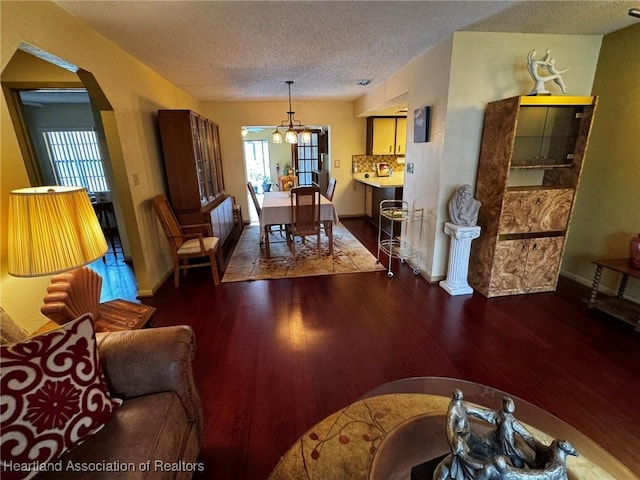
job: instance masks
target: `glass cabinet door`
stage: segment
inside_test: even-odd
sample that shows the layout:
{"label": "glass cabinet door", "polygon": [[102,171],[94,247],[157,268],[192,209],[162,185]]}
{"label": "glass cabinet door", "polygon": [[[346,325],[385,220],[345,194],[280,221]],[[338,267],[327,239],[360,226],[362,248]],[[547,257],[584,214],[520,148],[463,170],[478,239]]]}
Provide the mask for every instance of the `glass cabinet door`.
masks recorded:
{"label": "glass cabinet door", "polygon": [[204,187],[206,195],[206,200],[210,201],[214,199],[215,193],[213,187],[212,156],[211,147],[210,124],[206,119],[200,118],[200,130],[202,150],[204,171]]}
{"label": "glass cabinet door", "polygon": [[578,130],[583,106],[522,106],[519,111],[513,150],[511,168],[539,168],[566,167],[571,166],[576,143]]}
{"label": "glass cabinet door", "polygon": [[214,194],[217,196],[224,193],[224,182],[222,166],[222,161],[220,148],[219,133],[218,126],[214,123],[210,123],[211,133],[210,141],[212,154],[212,164],[214,184],[213,182]]}
{"label": "glass cabinet door", "polygon": [[197,177],[197,182],[201,204],[206,203],[207,198],[205,186],[205,170],[204,159],[202,153],[202,149],[200,133],[199,119],[196,115],[191,115],[191,132],[192,130],[194,157],[195,165],[194,165]]}

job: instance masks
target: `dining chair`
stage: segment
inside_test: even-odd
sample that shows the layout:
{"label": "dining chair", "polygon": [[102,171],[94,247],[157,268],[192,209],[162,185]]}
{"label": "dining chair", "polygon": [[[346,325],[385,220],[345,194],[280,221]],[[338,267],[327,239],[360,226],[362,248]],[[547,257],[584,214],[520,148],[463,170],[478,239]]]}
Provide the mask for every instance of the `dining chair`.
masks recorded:
{"label": "dining chair", "polygon": [[247,182],[247,187],[250,193],[258,218],[260,218],[261,214],[261,206],[259,202],[255,191],[251,182]]}
{"label": "dining chair", "polygon": [[280,191],[288,191],[298,186],[298,177],[294,175],[287,175],[285,176],[280,176],[279,181]]}
{"label": "dining chair", "polygon": [[[335,188],[337,183],[337,181],[335,177],[331,177],[328,183],[327,190],[325,196],[325,197],[331,201],[332,201],[335,192]],[[326,222],[322,222],[322,226],[324,231],[327,236],[329,235],[329,229],[328,222],[324,221]]]}
{"label": "dining chair", "polygon": [[[174,286],[178,288],[181,269],[186,274],[189,268],[205,266],[210,265],[215,286],[220,284],[219,267],[222,271],[224,264],[224,260],[222,256],[222,251],[218,238],[212,235],[211,224],[207,223],[187,225],[180,225],[167,198],[164,194],[154,196],[152,200],[158,218],[171,247],[174,264]],[[189,263],[189,259],[207,257],[209,261],[197,263]],[[198,233],[185,233],[189,229],[207,230],[208,236],[204,236],[202,232]]]}
{"label": "dining chair", "polygon": [[320,210],[320,189],[315,186],[292,187],[290,196],[291,206],[291,223],[286,226],[287,238],[287,242],[295,259],[296,258],[295,245],[295,237],[302,237],[303,243],[306,236],[313,235],[317,236],[317,250],[318,258],[320,258],[321,231]]}
{"label": "dining chair", "polygon": [[[259,219],[260,219],[262,209],[257,197],[256,193],[251,182],[247,182],[247,187],[249,191],[255,208]],[[278,228],[274,230],[275,225],[269,225],[269,232],[278,231],[282,233],[285,229],[283,225],[278,226]],[[261,230],[260,235],[260,245],[262,246],[264,242],[264,234]]]}
{"label": "dining chair", "polygon": [[236,197],[232,196],[233,204],[233,217],[234,225],[238,225],[239,234],[241,234],[243,230],[244,226],[244,222],[242,212],[241,205],[237,203],[235,198]]}

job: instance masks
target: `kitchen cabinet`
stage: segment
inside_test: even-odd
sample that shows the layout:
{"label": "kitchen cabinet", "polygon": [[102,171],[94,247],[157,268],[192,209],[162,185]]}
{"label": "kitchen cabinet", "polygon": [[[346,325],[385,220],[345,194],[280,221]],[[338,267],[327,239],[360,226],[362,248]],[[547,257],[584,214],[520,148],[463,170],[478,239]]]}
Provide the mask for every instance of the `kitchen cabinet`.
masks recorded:
{"label": "kitchen cabinet", "polygon": [[371,155],[404,155],[406,151],[406,139],[407,121],[406,117],[367,117],[367,133],[366,154]]}
{"label": "kitchen cabinet", "polygon": [[395,145],[395,151],[396,155],[405,155],[406,151],[407,133],[407,117],[397,117],[396,120],[396,134],[395,136],[396,140]]}
{"label": "kitchen cabinet", "polygon": [[[377,227],[380,227],[380,203],[384,200],[395,200],[402,201],[403,193],[404,175],[397,175],[388,177],[364,176],[366,174],[354,174],[354,181],[363,184],[365,192],[364,198],[365,202],[364,208],[365,212],[365,218]],[[393,233],[399,236],[401,225],[396,222],[395,225],[383,218],[382,227],[385,232],[389,233],[393,226]]]}
{"label": "kitchen cabinet", "polygon": [[469,272],[469,284],[486,297],[549,291],[555,290],[562,260],[564,248],[598,97],[557,96],[520,96],[489,103],[486,107],[476,185],[476,197],[482,204],[478,218],[481,234],[472,244]]}
{"label": "kitchen cabinet", "polygon": [[180,224],[210,223],[215,234],[223,243],[228,237],[226,221],[227,200],[232,198],[225,195],[218,127],[214,122],[189,110],[158,110],[158,123],[160,132],[163,157],[170,202]]}
{"label": "kitchen cabinet", "polygon": [[369,218],[369,219],[373,218],[373,187],[370,185],[365,185],[365,216]]}

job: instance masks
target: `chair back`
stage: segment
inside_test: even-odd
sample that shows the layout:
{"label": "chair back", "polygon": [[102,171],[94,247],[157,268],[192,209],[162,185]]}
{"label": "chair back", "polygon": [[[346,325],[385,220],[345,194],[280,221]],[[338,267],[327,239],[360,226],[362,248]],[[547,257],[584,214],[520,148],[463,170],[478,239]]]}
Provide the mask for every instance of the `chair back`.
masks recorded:
{"label": "chair back", "polygon": [[251,182],[247,182],[247,187],[249,191],[255,208],[258,216],[259,218],[261,215],[261,207],[258,200],[256,193]]}
{"label": "chair back", "polygon": [[328,185],[325,197],[331,201],[332,201],[334,194],[337,181],[335,177],[331,177],[328,183]]}
{"label": "chair back", "polygon": [[298,186],[298,177],[294,175],[287,175],[285,176],[280,176],[279,181],[280,191],[288,191]]}
{"label": "chair back", "polygon": [[154,197],[152,200],[156,213],[164,231],[170,243],[174,248],[176,252],[184,242],[182,231],[179,223],[165,194],[161,194]]}
{"label": "chair back", "polygon": [[318,234],[320,230],[320,189],[315,186],[304,186],[300,187],[295,187],[291,189],[291,231],[296,235],[311,235]]}

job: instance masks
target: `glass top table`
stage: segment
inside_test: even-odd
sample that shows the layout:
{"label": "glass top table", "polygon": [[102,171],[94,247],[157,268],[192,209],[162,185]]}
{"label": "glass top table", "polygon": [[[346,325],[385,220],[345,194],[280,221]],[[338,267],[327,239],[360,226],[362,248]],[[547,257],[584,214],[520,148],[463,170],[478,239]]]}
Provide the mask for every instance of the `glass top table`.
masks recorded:
{"label": "glass top table", "polygon": [[416,434],[419,441],[403,445],[402,455],[408,458],[406,466],[392,454],[394,464],[398,464],[398,471],[388,471],[383,475],[385,479],[408,478],[407,470],[410,466],[449,453],[445,430],[446,412],[454,389],[463,391],[465,401],[498,410],[504,396],[509,396],[515,401],[515,417],[528,426],[537,438],[548,444],[555,438],[568,440],[579,453],[579,457],[569,457],[567,464],[570,480],[639,479],[612,455],[573,427],[540,408],[515,396],[497,389],[468,381],[442,377],[416,377],[394,381],[372,389],[352,404],[320,421],[304,434],[285,454],[270,475],[269,480],[292,479],[307,479],[330,480],[334,479],[365,480],[380,478],[374,471],[383,456],[389,457],[390,444],[397,441],[397,431],[408,431],[407,425],[420,419],[422,427]]}

